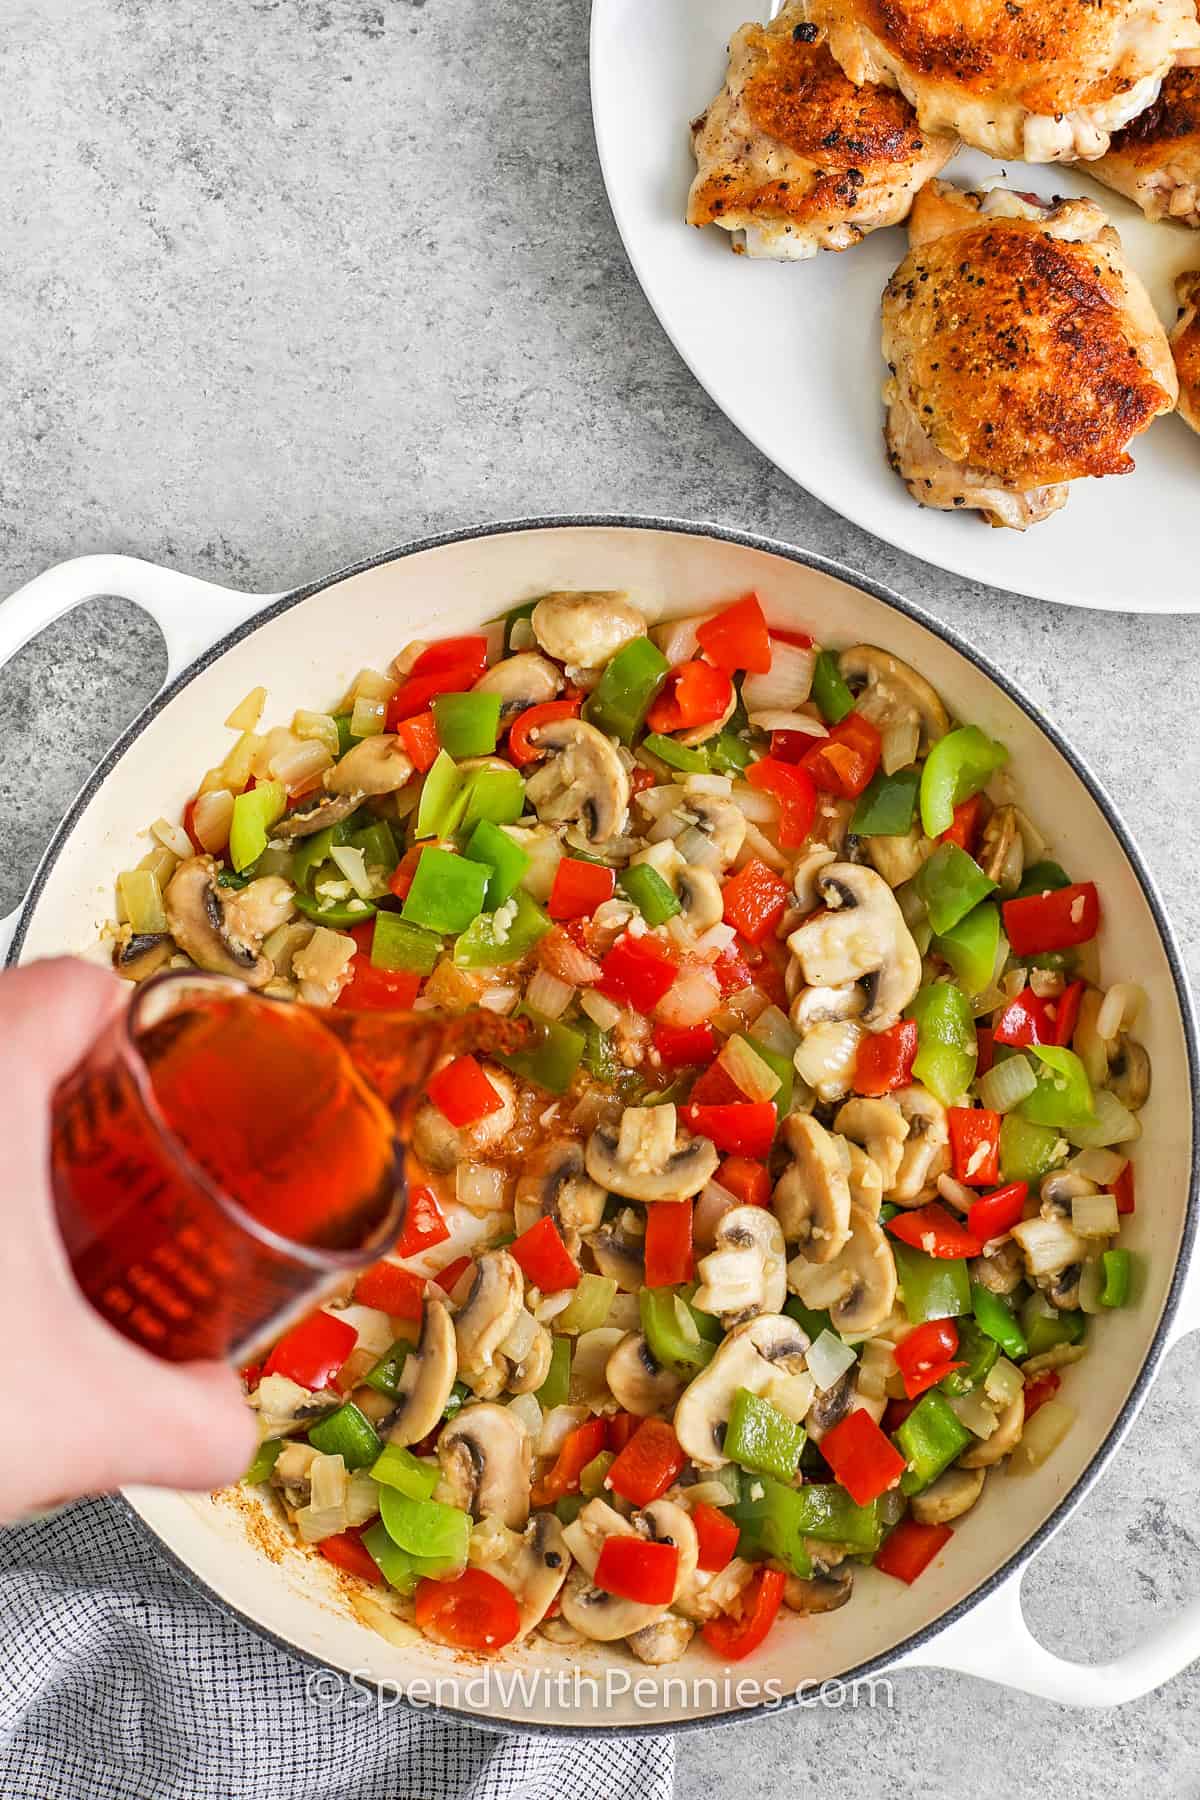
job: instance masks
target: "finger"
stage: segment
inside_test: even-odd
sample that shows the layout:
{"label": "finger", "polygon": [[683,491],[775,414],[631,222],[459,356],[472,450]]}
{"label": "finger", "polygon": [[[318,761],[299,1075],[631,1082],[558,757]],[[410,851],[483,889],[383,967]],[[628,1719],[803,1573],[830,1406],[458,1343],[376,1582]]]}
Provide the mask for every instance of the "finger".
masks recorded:
{"label": "finger", "polygon": [[13,1072],[48,1088],[70,1070],[101,1031],[121,1011],[129,996],[129,985],[107,969],[73,958],[63,957],[34,962],[6,973],[0,980],[0,1002],[4,1008],[5,1035]]}

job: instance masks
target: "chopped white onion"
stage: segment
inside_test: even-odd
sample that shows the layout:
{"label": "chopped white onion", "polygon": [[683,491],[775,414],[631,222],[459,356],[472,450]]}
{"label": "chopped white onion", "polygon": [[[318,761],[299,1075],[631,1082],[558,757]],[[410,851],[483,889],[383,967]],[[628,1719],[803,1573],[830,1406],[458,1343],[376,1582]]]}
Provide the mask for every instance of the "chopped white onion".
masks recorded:
{"label": "chopped white onion", "polygon": [[918,753],[920,734],[920,721],[914,714],[907,714],[899,719],[894,719],[885,725],[881,735],[881,761],[885,773],[891,775],[915,762]]}
{"label": "chopped white onion", "polygon": [[533,1393],[525,1393],[515,1397],[509,1404],[508,1410],[524,1424],[534,1444],[538,1441],[542,1424],[542,1409]]}
{"label": "chopped white onion", "polygon": [[256,729],[266,701],[267,691],[265,687],[259,686],[251,690],[230,713],[224,722],[227,728],[241,732],[252,732]]}
{"label": "chopped white onion", "polygon": [[1027,1057],[1017,1054],[993,1065],[979,1081],[979,1094],[983,1108],[1003,1114],[1010,1111],[1036,1090],[1037,1078]]}
{"label": "chopped white onion", "polygon": [[771,794],[743,783],[735,786],[732,796],[733,802],[746,819],[752,823],[767,826],[777,823],[780,815],[780,802]]}
{"label": "chopped white onion", "polygon": [[527,1308],[522,1307],[509,1331],[499,1346],[500,1352],[516,1364],[524,1360],[537,1335],[539,1325]]}
{"label": "chopped white onion", "polygon": [[887,1396],[888,1383],[899,1374],[895,1358],[895,1344],[891,1339],[883,1337],[871,1337],[863,1344],[856,1384],[859,1394],[865,1397],[880,1400]]}
{"label": "chopped white onion", "polygon": [[1026,1426],[1021,1440],[1010,1457],[1008,1475],[1022,1475],[1032,1472],[1041,1466],[1064,1439],[1076,1417],[1075,1409],[1060,1400],[1052,1399],[1043,1404]]}
{"label": "chopped white onion", "polygon": [[367,872],[364,854],[361,849],[348,845],[333,845],[330,850],[330,856],[360,898],[366,900],[370,899],[374,892],[373,884]]}
{"label": "chopped white onion", "polygon": [[721,1001],[719,984],[709,965],[696,962],[682,967],[671,987],[655,1009],[655,1015],[662,1023],[675,1027],[686,1027],[704,1022],[716,1011]]}
{"label": "chopped white onion", "polygon": [[1001,1410],[1005,1410],[1021,1393],[1025,1383],[1021,1370],[1007,1358],[1002,1356],[995,1363],[984,1379],[984,1390],[988,1397]]}
{"label": "chopped white onion", "polygon": [[688,774],[683,785],[685,795],[697,795],[727,797],[731,794],[733,785],[732,777],[727,775],[703,774]]}
{"label": "chopped white onion", "polygon": [[697,1482],[681,1491],[680,1501],[690,1510],[700,1505],[707,1505],[720,1508],[728,1507],[734,1497],[728,1487],[718,1479],[709,1479]]}
{"label": "chopped white onion", "polygon": [[581,1010],[596,1024],[603,1030],[610,1030],[615,1026],[622,1010],[613,1002],[593,989],[588,989],[581,995],[580,1004]]}
{"label": "chopped white onion", "polygon": [[538,968],[530,979],[526,992],[527,1005],[549,1019],[558,1020],[567,1009],[576,993],[575,987],[561,980],[543,968]]}
{"label": "chopped white onion", "polygon": [[326,744],[317,739],[307,739],[287,747],[270,758],[269,769],[270,777],[281,782],[290,789],[297,789],[329,768],[334,760]]}
{"label": "chopped white onion", "polygon": [[1071,1171],[1095,1183],[1098,1188],[1111,1191],[1127,1165],[1128,1158],[1113,1150],[1102,1148],[1084,1149],[1071,1158],[1067,1166]]}
{"label": "chopped white onion", "polygon": [[556,1457],[563,1444],[572,1431],[585,1422],[589,1411],[583,1406],[563,1404],[544,1413],[536,1447],[538,1455],[542,1457]]}
{"label": "chopped white onion", "polygon": [[[723,866],[722,853],[709,836],[690,823],[675,838],[677,847],[686,865],[698,867],[719,873]],[[668,835],[673,835],[678,826],[673,825]],[[661,830],[662,824],[661,820],[654,830]]]}
{"label": "chopped white onion", "polygon": [[564,1289],[541,1296],[533,1308],[534,1315],[540,1323],[549,1323],[570,1305],[574,1289]]}
{"label": "chopped white onion", "polygon": [[302,740],[322,742],[335,758],[340,749],[340,737],[336,720],[332,715],[299,708],[294,714],[291,727],[293,735]]}
{"label": "chopped white onion", "polygon": [[769,1004],[765,995],[758,989],[752,986],[740,990],[726,997],[722,1005],[713,1016],[713,1021],[717,1028],[726,1033],[742,1030],[755,1023]]}
{"label": "chopped white onion", "polygon": [[481,1008],[505,1016],[512,1012],[521,999],[520,989],[513,985],[499,984],[488,987],[480,993],[478,1003]]}
{"label": "chopped white onion", "polygon": [[737,859],[737,867],[741,868],[749,861],[756,858],[780,873],[787,874],[790,860],[754,822],[747,820],[745,837],[742,849]]}
{"label": "chopped white onion", "polygon": [[992,1435],[998,1424],[997,1414],[977,1389],[965,1395],[948,1397],[948,1403],[962,1424],[977,1438],[985,1439]]}
{"label": "chopped white onion", "polygon": [[817,654],[815,648],[804,648],[777,638],[771,641],[771,669],[765,674],[748,674],[743,681],[742,698],[748,712],[769,708],[792,709],[798,707],[809,698]]}
{"label": "chopped white onion", "polygon": [[1144,991],[1138,984],[1120,981],[1107,990],[1096,1018],[1096,1030],[1101,1039],[1107,1042],[1113,1042],[1122,1031],[1135,1022],[1145,997]]}
{"label": "chopped white onion", "polygon": [[699,649],[697,630],[713,614],[701,614],[668,621],[655,626],[650,633],[651,638],[672,668],[695,658]]}
{"label": "chopped white onion", "polygon": [[228,788],[217,788],[201,794],[196,801],[193,816],[193,829],[203,848],[210,853],[217,853],[227,845],[235,797]]}
{"label": "chopped white onion", "polygon": [[1112,1193],[1101,1192],[1073,1196],[1071,1202],[1072,1227],[1082,1238],[1106,1238],[1118,1235],[1120,1224],[1116,1199]]}
{"label": "chopped white onion", "polygon": [[818,1391],[825,1392],[834,1386],[856,1361],[855,1351],[826,1328],[811,1344],[807,1353],[807,1366]]}
{"label": "chopped white onion", "polygon": [[492,1167],[460,1163],[456,1171],[456,1197],[460,1203],[475,1212],[490,1212],[504,1210],[504,1176],[500,1170]]}
{"label": "chopped white onion", "polygon": [[748,1101],[757,1102],[773,1099],[782,1084],[781,1077],[763,1059],[743,1037],[733,1036],[726,1041],[716,1061]]}
{"label": "chopped white onion", "polygon": [[807,714],[793,710],[767,708],[749,713],[750,724],[765,732],[788,731],[819,738],[828,736],[827,728],[821,721]]}
{"label": "chopped white onion", "polygon": [[769,1005],[756,1017],[754,1034],[755,1040],[771,1051],[791,1059],[800,1041],[786,1014],[777,1005]]}
{"label": "chopped white onion", "polygon": [[151,827],[152,834],[176,856],[185,861],[193,855],[193,847],[187,833],[179,826],[172,825],[164,818],[158,818]]}
{"label": "chopped white onion", "polygon": [[722,922],[711,926],[696,939],[696,951],[702,955],[714,954],[719,955],[732,945],[737,936],[735,928]]}
{"label": "chopped white onion", "polygon": [[357,739],[362,739],[383,733],[386,714],[386,701],[360,696],[355,699],[350,719],[349,730],[351,736]]}
{"label": "chopped white onion", "polygon": [[1064,1130],[1064,1134],[1072,1145],[1082,1148],[1100,1148],[1131,1141],[1140,1136],[1141,1128],[1138,1119],[1117,1098],[1109,1089],[1100,1088],[1094,1092],[1095,1116],[1093,1121]]}

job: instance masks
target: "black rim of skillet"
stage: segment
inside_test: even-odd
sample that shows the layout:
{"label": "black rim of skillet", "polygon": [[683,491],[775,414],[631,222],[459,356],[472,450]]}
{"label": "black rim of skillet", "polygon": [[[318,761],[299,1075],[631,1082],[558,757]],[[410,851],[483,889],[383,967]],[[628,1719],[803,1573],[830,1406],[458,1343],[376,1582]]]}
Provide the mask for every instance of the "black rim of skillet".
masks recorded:
{"label": "black rim of skillet", "polygon": [[[522,518],[452,531],[408,542],[288,592],[212,645],[157,694],[107,752],[55,831],[28,890],[6,962],[11,966],[19,957],[29,920],[73,828],[91,799],[150,721],[196,677],[255,630],[314,595],[364,571],[450,545],[518,533],[572,529],[623,529],[708,538],[772,555],[856,587],[940,637],[987,676],[1032,721],[1066,761],[1099,806],[1133,870],[1156,925],[1171,972],[1185,1035],[1190,1092],[1196,1096],[1199,1061],[1194,1006],[1175,936],[1153,878],[1114,805],[1094,773],[1010,678],[952,629],[884,585],[822,555],[716,523],[632,515],[567,515]],[[1193,1109],[1189,1192],[1179,1252],[1170,1289],[1151,1346],[1117,1419],[1074,1485],[1037,1529],[993,1574],[946,1612],[885,1651],[829,1679],[845,1687],[894,1667],[899,1658],[928,1644],[995,1591],[1035,1555],[1080,1504],[1119,1447],[1147,1395],[1163,1354],[1191,1259],[1196,1234],[1200,1180],[1196,1154],[1196,1123]],[[426,1707],[423,1711],[495,1733],[565,1738],[668,1736],[771,1716],[802,1703],[798,1696],[692,1719],[615,1726],[600,1734],[572,1724],[521,1723],[450,1707]],[[154,1538],[159,1551],[194,1591],[287,1654],[317,1670],[328,1665],[219,1596],[146,1523],[122,1495],[115,1500],[136,1528]],[[363,1692],[383,1694],[378,1685],[356,1677]]]}

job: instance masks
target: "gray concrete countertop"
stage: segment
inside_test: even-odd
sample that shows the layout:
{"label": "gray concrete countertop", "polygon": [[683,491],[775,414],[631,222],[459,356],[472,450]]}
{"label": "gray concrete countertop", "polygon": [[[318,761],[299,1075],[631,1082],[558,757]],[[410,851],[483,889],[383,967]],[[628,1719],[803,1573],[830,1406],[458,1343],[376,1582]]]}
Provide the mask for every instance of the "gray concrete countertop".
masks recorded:
{"label": "gray concrete countertop", "polygon": [[[712,518],[793,540],[843,559],[917,598],[1009,668],[1097,768],[1140,840],[1198,972],[1200,907],[1190,832],[1200,768],[1194,673],[1200,622],[1058,611],[937,573],[846,524],[777,474],[714,409],[670,349],[630,274],[607,209],[589,130],[585,0],[263,0],[221,8],[191,0],[16,0],[0,36],[4,169],[0,190],[0,370],[5,442],[0,468],[0,593],[59,559],[94,550],[128,551],[245,588],[284,588],[417,534],[520,513],[616,510]],[[1195,1671],[1118,1714],[1074,1713],[949,1674],[900,1675],[892,1711],[809,1712],[681,1740],[679,1793],[687,1800],[735,1785],[742,1800],[772,1800],[810,1783],[831,1800],[865,1795],[1125,1796],[1147,1782],[1160,1795],[1200,1795],[1200,1675]],[[1027,1577],[1024,1596],[1032,1628],[1056,1652],[1096,1662],[1162,1621],[1200,1585],[1195,1443],[1200,1439],[1200,1344],[1174,1353],[1116,1466]],[[164,661],[155,629],[127,605],[102,601],[42,638],[0,680],[0,912],[14,905],[65,802],[118,728],[154,688]]]}

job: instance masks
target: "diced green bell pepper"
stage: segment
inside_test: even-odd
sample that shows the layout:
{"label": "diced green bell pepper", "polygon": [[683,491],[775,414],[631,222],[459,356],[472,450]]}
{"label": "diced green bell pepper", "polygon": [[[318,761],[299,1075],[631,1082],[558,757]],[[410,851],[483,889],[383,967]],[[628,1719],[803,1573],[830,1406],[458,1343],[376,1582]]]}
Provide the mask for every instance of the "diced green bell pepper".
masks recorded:
{"label": "diced green bell pepper", "polygon": [[944,935],[995,890],[996,885],[970,856],[955,843],[942,843],[915,875],[913,885],[926,907],[930,923],[935,935]]}
{"label": "diced green bell pepper", "polygon": [[618,1061],[613,1046],[611,1034],[593,1021],[586,1018],[579,1021],[585,1037],[583,1065],[594,1080],[604,1085],[612,1085],[620,1074],[622,1065]]}
{"label": "diced green bell pepper", "polygon": [[923,826],[927,836],[937,838],[951,827],[955,807],[983,789],[993,774],[1007,763],[1009,751],[976,727],[968,726],[951,731],[931,747],[922,772],[920,799]]}
{"label": "diced green bell pepper", "polygon": [[498,736],[501,701],[499,693],[481,692],[447,693],[433,697],[431,707],[440,747],[452,758],[464,758],[494,753]]}
{"label": "diced green bell pepper", "polygon": [[677,1289],[679,1297],[686,1306],[691,1317],[702,1338],[714,1344],[720,1344],[724,1335],[724,1329],[719,1318],[698,1308],[695,1303],[695,1297],[699,1284],[693,1281]]}
{"label": "diced green bell pepper", "polygon": [[1040,1291],[1035,1291],[1026,1299],[1021,1312],[1021,1323],[1028,1346],[1028,1356],[1035,1357],[1063,1345],[1073,1345],[1082,1341],[1086,1333],[1087,1317],[1080,1310],[1062,1311],[1054,1307]]}
{"label": "diced green bell pepper", "polygon": [[569,1399],[572,1350],[569,1338],[556,1334],[552,1339],[551,1359],[545,1380],[535,1396],[544,1412],[557,1406],[567,1404]]}
{"label": "diced green bell pepper", "polygon": [[738,1553],[745,1556],[774,1558],[795,1574],[805,1578],[812,1573],[812,1561],[805,1540],[805,1522],[810,1509],[801,1497],[808,1490],[791,1488],[761,1473],[742,1477],[740,1496],[731,1503],[730,1515],[740,1527]]}
{"label": "diced green bell pepper", "polygon": [[[743,1477],[743,1498],[733,1507],[733,1515],[740,1524],[756,1526],[763,1551],[790,1561],[796,1550],[807,1561],[803,1541],[806,1537],[842,1546],[852,1553],[868,1554],[878,1547],[882,1531],[877,1500],[864,1507],[857,1506],[841,1486],[833,1483],[807,1483],[799,1489],[787,1487],[768,1476]],[[780,1547],[768,1542],[772,1525]],[[808,1572],[799,1566],[796,1573]]]}
{"label": "diced green bell pepper", "polygon": [[486,866],[490,870],[484,909],[490,913],[506,902],[516,890],[529,864],[528,854],[491,820],[481,819],[476,825],[467,843],[464,854],[471,860]]}
{"label": "diced green bell pepper", "polygon": [[256,861],[266,848],[271,827],[281,819],[286,809],[287,791],[282,781],[263,782],[235,797],[229,831],[229,856],[234,869],[240,873]]}
{"label": "diced green bell pepper", "polygon": [[587,1501],[587,1496],[580,1492],[562,1497],[555,1502],[554,1510],[559,1522],[565,1526],[575,1522]]}
{"label": "diced green bell pepper", "polygon": [[627,745],[632,743],[669,671],[670,664],[649,638],[643,636],[631,640],[621,647],[604,668],[600,681],[583,706],[583,717],[588,722]]}
{"label": "diced green bell pepper", "polygon": [[686,1308],[686,1304],[672,1288],[642,1288],[639,1294],[641,1327],[652,1356],[656,1361],[689,1379],[710,1362],[716,1351],[716,1345],[700,1334],[698,1325],[693,1321],[697,1334],[694,1341],[690,1338],[676,1310],[677,1301]]}
{"label": "diced green bell pepper", "polygon": [[382,1522],[378,1520],[362,1537],[361,1541],[391,1586],[404,1595],[411,1595],[420,1580],[426,1578],[437,1579],[455,1575],[461,1571],[463,1564],[440,1556],[425,1557],[411,1554],[394,1543]]}
{"label": "diced green bell pepper", "polygon": [[1051,860],[1042,860],[1025,869],[1021,882],[1014,897],[1023,898],[1059,890],[1071,885],[1070,878],[1059,864]]}
{"label": "diced green bell pepper", "polygon": [[953,1360],[962,1362],[965,1366],[946,1375],[938,1385],[944,1393],[954,1396],[966,1395],[982,1383],[998,1358],[1000,1349],[999,1343],[972,1319],[963,1319],[958,1326],[958,1347]]}
{"label": "diced green bell pepper", "polygon": [[1000,941],[1000,914],[997,906],[989,902],[977,906],[946,932],[933,938],[933,948],[950,967],[968,995],[974,998],[987,990],[995,973]]}
{"label": "diced green bell pepper", "polygon": [[386,1444],[369,1471],[373,1479],[413,1500],[427,1500],[431,1498],[440,1478],[440,1467],[422,1461],[408,1449],[397,1444]]}
{"label": "diced green bell pepper", "polygon": [[416,838],[421,839],[432,837],[448,838],[457,827],[463,808],[463,778],[452,758],[442,749],[425,775],[417,808]]}
{"label": "diced green bell pepper", "polygon": [[975,1321],[981,1331],[994,1341],[1012,1361],[1018,1361],[1029,1354],[1029,1347],[1016,1314],[1005,1298],[990,1291],[978,1283],[971,1283],[971,1297]]}
{"label": "diced green bell pepper", "polygon": [[353,828],[350,820],[311,834],[298,840],[292,854],[290,878],[294,886],[307,892],[311,890],[313,878],[321,866],[328,860],[332,847],[349,842]]}
{"label": "diced green bell pepper", "polygon": [[380,912],[376,914],[370,958],[373,967],[388,970],[410,970],[425,976],[432,973],[442,949],[441,938],[436,934],[409,922],[396,912]]}
{"label": "diced green bell pepper", "polygon": [[940,1475],[972,1441],[972,1435],[958,1418],[943,1395],[932,1389],[924,1394],[893,1435],[893,1439],[909,1466],[900,1483],[903,1492],[911,1494],[921,1491]]}
{"label": "diced green bell pepper", "polygon": [[1028,1053],[1043,1066],[1035,1069],[1037,1086],[1016,1109],[1022,1119],[1032,1124],[1064,1130],[1088,1124],[1095,1119],[1095,1107],[1090,1083],[1082,1060],[1072,1051],[1063,1047],[1031,1045]]}
{"label": "diced green bell pepper", "polygon": [[394,1398],[400,1397],[400,1377],[404,1362],[408,1355],[415,1347],[413,1343],[404,1339],[398,1339],[363,1378],[364,1384],[379,1392]]}
{"label": "diced green bell pepper", "polygon": [[774,1475],[786,1482],[794,1477],[806,1435],[804,1428],[790,1419],[769,1401],[742,1387],[735,1392],[723,1446],[725,1455],[745,1469]]}
{"label": "diced green bell pepper", "polygon": [[908,1009],[908,1015],[918,1023],[918,1052],[913,1065],[913,1078],[924,1083],[945,1106],[953,1105],[968,1089],[974,1076],[977,1058],[975,1025],[969,1001],[960,987],[950,982],[937,982],[920,989]]}
{"label": "diced green bell pepper", "polygon": [[518,622],[530,619],[538,601],[534,599],[526,602],[512,609],[503,616],[505,629],[504,634],[504,648],[506,653],[512,649],[512,640],[513,628]]}
{"label": "diced green bell pepper", "polygon": [[394,1487],[382,1486],[380,1492],[380,1510],[382,1523],[393,1542],[411,1555],[440,1562],[451,1568],[465,1566],[471,1530],[471,1517],[466,1512],[430,1499],[411,1499]]}
{"label": "diced green bell pepper", "polygon": [[267,1439],[260,1443],[252,1460],[241,1479],[242,1485],[255,1485],[260,1484],[268,1479],[280,1454],[284,1447],[286,1439]]}
{"label": "diced green bell pepper", "polygon": [[958,1317],[971,1311],[970,1283],[965,1259],[937,1259],[896,1239],[889,1238],[906,1313],[913,1324],[945,1317]]}
{"label": "diced green bell pepper", "polygon": [[1002,1182],[1007,1183],[1018,1181],[1034,1182],[1055,1166],[1060,1157],[1058,1148],[1062,1140],[1057,1130],[1026,1121],[1017,1110],[1004,1114],[1000,1131],[1000,1165]]}
{"label": "diced green bell pepper", "polygon": [[1125,1306],[1130,1299],[1134,1266],[1132,1254],[1126,1250],[1118,1248],[1104,1251],[1101,1258],[1104,1282],[1100,1295],[1101,1305],[1107,1308],[1119,1308]]}
{"label": "diced green bell pepper", "polygon": [[417,863],[411,886],[402,906],[401,917],[409,923],[440,933],[463,933],[479,919],[486,896],[489,877],[485,867],[462,856],[431,846],[424,849]]}
{"label": "diced green bell pepper", "polygon": [[615,1453],[607,1450],[598,1453],[580,1472],[580,1490],[587,1498],[593,1498],[602,1493],[605,1479],[615,1459]]}
{"label": "diced green bell pepper", "polygon": [[754,752],[739,734],[732,721],[707,743],[705,749],[709,768],[715,773],[736,775],[745,770],[754,759]]}
{"label": "diced green bell pepper", "polygon": [[826,1330],[833,1330],[828,1310],[815,1310],[805,1307],[798,1298],[791,1296],[784,1303],[784,1313],[798,1323],[813,1342]]}
{"label": "diced green bell pepper", "polygon": [[524,889],[518,888],[505,905],[515,907],[514,917],[501,928],[494,913],[483,913],[457,938],[452,958],[457,965],[467,967],[488,967],[504,965],[521,959],[553,925],[541,908]]}
{"label": "diced green bell pepper", "polygon": [[617,877],[617,885],[639,910],[648,925],[653,928],[681,912],[681,903],[661,875],[649,865],[641,864],[622,869]]}
{"label": "diced green bell pepper", "polygon": [[297,890],[293,895],[293,903],[303,915],[316,923],[334,929],[360,925],[376,915],[377,909],[373,902],[360,899],[356,896],[340,901],[322,901]]}
{"label": "diced green bell pepper", "polygon": [[372,1424],[353,1402],[346,1402],[308,1430],[308,1441],[317,1451],[327,1455],[342,1455],[347,1471],[366,1467],[377,1459],[382,1448],[381,1441]]}
{"label": "diced green bell pepper", "polygon": [[855,703],[854,696],[840,672],[838,655],[828,649],[819,651],[814,669],[811,693],[825,721],[831,725],[839,723],[852,711]]}
{"label": "diced green bell pepper", "polygon": [[642,748],[672,769],[690,773],[703,773],[708,771],[710,766],[708,755],[704,749],[689,747],[667,736],[651,732],[644,738]]}
{"label": "diced green bell pepper", "polygon": [[582,1033],[556,1020],[552,1020],[524,1005],[519,1010],[518,1016],[527,1018],[542,1029],[541,1041],[530,1048],[496,1057],[502,1065],[523,1078],[555,1094],[565,1093],[570,1086],[583,1054],[586,1041]]}
{"label": "diced green bell pepper", "polygon": [[339,759],[358,741],[354,736],[351,729],[353,715],[352,710],[333,715],[334,722],[338,733],[338,750],[337,754]]}
{"label": "diced green bell pepper", "polygon": [[875,775],[858,802],[849,827],[851,833],[858,836],[905,836],[911,831],[916,811],[920,775],[918,769],[909,767],[890,775],[880,772]]}
{"label": "diced green bell pepper", "polygon": [[467,1400],[471,1397],[471,1390],[463,1381],[455,1379],[443,1411],[443,1420],[450,1420],[458,1414]]}
{"label": "diced green bell pepper", "polygon": [[769,1048],[753,1037],[743,1033],[739,1034],[755,1053],[779,1077],[780,1085],[772,1097],[780,1122],[790,1113],[794,1091],[795,1068],[791,1058]]}
{"label": "diced green bell pepper", "polygon": [[367,870],[378,869],[389,875],[399,863],[399,853],[391,829],[386,820],[376,820],[371,825],[350,833],[346,841],[353,847],[361,850]]}
{"label": "diced green bell pepper", "polygon": [[525,809],[525,783],[516,769],[486,767],[471,772],[466,776],[462,793],[460,818],[455,828],[468,835],[482,819],[497,825],[513,823],[521,817]]}

